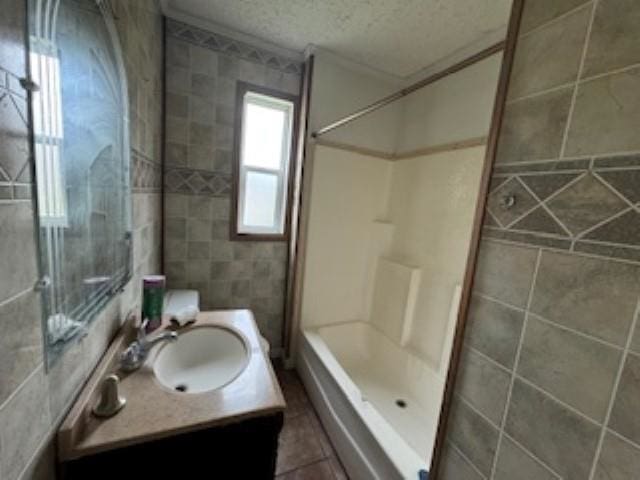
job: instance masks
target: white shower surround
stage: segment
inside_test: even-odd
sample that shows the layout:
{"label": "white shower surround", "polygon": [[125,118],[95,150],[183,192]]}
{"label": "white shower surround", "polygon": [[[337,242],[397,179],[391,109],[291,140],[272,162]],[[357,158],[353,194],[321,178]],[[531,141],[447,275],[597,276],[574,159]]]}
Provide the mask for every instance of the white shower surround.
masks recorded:
{"label": "white shower surround", "polygon": [[[420,469],[429,469],[448,365],[448,354],[451,345],[460,297],[459,285],[453,293],[448,323],[451,327],[444,340],[446,346],[439,367],[435,368],[390,339],[369,322],[351,322],[304,330],[298,360],[298,368],[311,399],[327,430],[350,477],[355,480],[369,480],[416,479]],[[405,402],[404,409],[398,405],[397,401]]]}
{"label": "white shower surround", "polygon": [[[300,329],[294,330],[297,369],[349,475],[356,480],[408,478],[415,480],[419,470],[429,465],[439,414],[458,306],[457,292],[463,279],[485,150],[483,146],[420,154],[392,162],[383,156],[317,144],[312,148],[309,204]],[[386,152],[391,144],[399,151],[412,151],[487,135],[500,61],[499,54],[406,98],[403,105],[395,105],[340,130],[328,140]],[[320,55],[311,111],[311,123],[322,124],[322,118],[339,117],[352,95],[372,95],[374,89],[383,88],[379,80],[347,74]],[[400,410],[394,401],[403,399],[409,407]],[[396,281],[380,283],[379,276]],[[400,299],[404,298],[408,306],[400,308]],[[336,93],[338,82],[345,88]]]}
{"label": "white shower surround", "polygon": [[[391,162],[366,156],[318,146],[315,151],[310,220],[302,310],[302,330],[298,344],[297,369],[349,475],[356,480],[407,478],[416,480],[419,470],[428,468],[436,431],[459,302],[459,286],[462,281],[484,149],[476,147]],[[396,400],[405,400],[407,408],[396,407]]]}

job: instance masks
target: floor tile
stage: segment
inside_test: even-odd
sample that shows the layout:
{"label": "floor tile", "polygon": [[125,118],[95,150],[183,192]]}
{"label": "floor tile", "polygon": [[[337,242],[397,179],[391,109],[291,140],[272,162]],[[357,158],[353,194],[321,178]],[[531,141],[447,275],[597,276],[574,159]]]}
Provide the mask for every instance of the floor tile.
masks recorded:
{"label": "floor tile", "polygon": [[280,434],[277,466],[276,470],[277,480],[349,480],[327,435],[308,397],[300,379],[295,371],[284,369],[280,362],[274,362],[275,371],[287,404],[283,429]]}
{"label": "floor tile", "polygon": [[346,473],[342,465],[335,454],[328,459],[330,463],[336,480],[350,480]]}
{"label": "floor tile", "polygon": [[329,460],[323,460],[312,464],[282,475],[277,477],[277,480],[336,480]]}

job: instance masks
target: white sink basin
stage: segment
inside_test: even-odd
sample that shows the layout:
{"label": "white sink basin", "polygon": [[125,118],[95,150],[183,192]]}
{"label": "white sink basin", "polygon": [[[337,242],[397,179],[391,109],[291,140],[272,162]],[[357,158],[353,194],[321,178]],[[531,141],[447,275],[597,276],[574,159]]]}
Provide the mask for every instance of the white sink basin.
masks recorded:
{"label": "white sink basin", "polygon": [[192,393],[199,393],[218,389],[228,384],[236,378],[247,366],[249,357],[247,346],[243,338],[239,334],[228,328],[213,326],[204,326],[193,328],[180,334],[175,342],[163,344],[155,357],[153,368],[155,375],[161,384],[168,388],[179,392]]}

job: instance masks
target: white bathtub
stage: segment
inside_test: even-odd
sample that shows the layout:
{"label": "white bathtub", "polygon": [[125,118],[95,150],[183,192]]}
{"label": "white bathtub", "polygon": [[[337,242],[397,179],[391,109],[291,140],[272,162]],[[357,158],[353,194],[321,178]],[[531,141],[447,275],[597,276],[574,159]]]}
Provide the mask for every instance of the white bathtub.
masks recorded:
{"label": "white bathtub", "polygon": [[[300,374],[311,399],[350,477],[354,480],[382,480],[405,479],[418,480],[418,470],[429,468],[444,385],[443,369],[436,371],[408,350],[401,347],[367,322],[350,322],[303,331],[297,365]],[[404,401],[406,406],[401,408],[396,401]]]}

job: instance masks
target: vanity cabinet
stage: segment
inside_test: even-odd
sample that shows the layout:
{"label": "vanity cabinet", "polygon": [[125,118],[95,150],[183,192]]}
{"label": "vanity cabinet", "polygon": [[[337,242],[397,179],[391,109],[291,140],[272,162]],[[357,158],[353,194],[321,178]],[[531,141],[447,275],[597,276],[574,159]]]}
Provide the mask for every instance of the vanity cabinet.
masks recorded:
{"label": "vanity cabinet", "polygon": [[[118,369],[120,356],[133,337],[133,325],[126,325],[113,342],[95,370],[58,431],[57,444],[61,479],[77,480],[116,479],[253,480],[274,479],[279,434],[283,425],[285,401],[270,361],[260,344],[260,336],[252,313],[247,310],[199,312],[195,323],[178,330],[175,342],[155,345],[144,362],[136,371],[125,373]],[[180,383],[171,389],[171,378],[162,375],[163,362],[172,361],[178,366],[187,353],[199,348],[203,352],[215,352],[216,356],[202,355],[195,358],[212,371],[204,376],[210,384],[203,381],[203,376],[190,376],[189,369],[178,370]],[[126,399],[126,406],[109,418],[96,417],[92,412],[101,399],[103,381],[115,372],[119,375],[118,389],[120,396]],[[227,366],[234,363],[228,360],[236,350],[228,349],[228,334],[233,334],[241,344],[245,357],[240,371],[219,385],[221,375],[212,362],[225,362]],[[169,348],[184,352],[183,356],[171,356]],[[172,328],[168,320],[161,328]],[[218,340],[225,339],[223,346]]]}
{"label": "vanity cabinet", "polygon": [[226,480],[270,480],[274,479],[278,444],[278,437],[283,424],[283,413],[279,413],[248,419],[235,423],[183,434],[99,453],[78,459],[65,462],[60,465],[60,478],[64,480],[131,480],[135,479]]}

